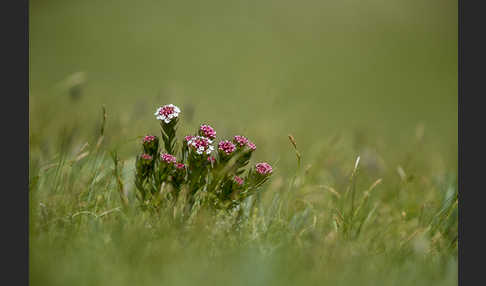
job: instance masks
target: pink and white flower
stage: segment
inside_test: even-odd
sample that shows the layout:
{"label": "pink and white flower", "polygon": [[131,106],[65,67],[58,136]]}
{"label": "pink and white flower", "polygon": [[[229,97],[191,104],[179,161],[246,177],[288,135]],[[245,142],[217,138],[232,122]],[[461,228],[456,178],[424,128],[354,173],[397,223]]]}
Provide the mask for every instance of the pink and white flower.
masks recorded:
{"label": "pink and white flower", "polygon": [[245,146],[248,142],[248,139],[246,137],[238,135],[236,135],[235,137],[234,135],[233,142],[236,144],[240,147],[241,147]]}
{"label": "pink and white flower", "polygon": [[252,151],[256,150],[256,146],[253,142],[249,141],[248,141],[247,145],[250,149]]}
{"label": "pink and white flower", "polygon": [[189,135],[188,135],[184,137],[185,141],[188,142],[195,136]]}
{"label": "pink and white flower", "polygon": [[164,153],[160,155],[162,161],[168,164],[175,164],[177,160],[175,156],[174,156],[170,154]]}
{"label": "pink and white flower", "polygon": [[168,104],[158,108],[156,112],[154,114],[158,120],[164,121],[166,123],[170,123],[172,119],[174,119],[178,117],[180,112],[180,109],[176,106],[172,104]]}
{"label": "pink and white flower", "polygon": [[176,168],[177,169],[181,170],[185,168],[185,165],[182,163],[177,163],[175,164]]}
{"label": "pink and white flower", "polygon": [[233,153],[236,149],[236,147],[232,142],[227,140],[222,140],[224,141],[219,142],[218,147],[218,149],[224,153],[224,154],[229,155]]}
{"label": "pink and white flower", "polygon": [[209,125],[204,124],[200,126],[199,133],[202,136],[206,137],[211,140],[214,140],[216,136],[216,131]]}
{"label": "pink and white flower", "polygon": [[258,173],[262,175],[267,175],[271,174],[273,170],[271,166],[267,163],[265,162],[261,162],[263,163],[257,163],[255,167],[255,168],[257,172]]}
{"label": "pink and white flower", "polygon": [[211,140],[203,136],[194,136],[188,140],[187,141],[187,145],[192,149],[199,155],[204,154],[209,155],[213,150],[214,152],[214,146],[211,145]]}

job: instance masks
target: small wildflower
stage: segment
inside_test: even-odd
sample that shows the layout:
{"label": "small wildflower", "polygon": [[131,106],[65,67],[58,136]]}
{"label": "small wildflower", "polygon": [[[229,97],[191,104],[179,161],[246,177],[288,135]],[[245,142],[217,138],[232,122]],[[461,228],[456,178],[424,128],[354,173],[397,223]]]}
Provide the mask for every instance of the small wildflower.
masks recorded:
{"label": "small wildflower", "polygon": [[148,135],[143,138],[143,143],[148,143],[153,142],[156,138],[157,137],[150,135]]}
{"label": "small wildflower", "polygon": [[184,169],[185,167],[186,166],[182,163],[176,163],[175,167],[176,165],[176,169]]}
{"label": "small wildflower", "polygon": [[214,163],[216,159],[214,158],[216,157],[210,156],[206,159],[211,163]]}
{"label": "small wildflower", "polygon": [[211,145],[211,141],[207,138],[202,136],[194,136],[187,141],[187,145],[195,151],[198,155],[204,154],[208,155],[214,150],[214,146]]}
{"label": "small wildflower", "polygon": [[224,154],[229,155],[235,151],[236,150],[236,146],[230,141],[226,140],[219,142],[218,147],[218,149],[224,153]]}
{"label": "small wildflower", "polygon": [[248,143],[248,139],[246,137],[238,135],[237,135],[235,136],[234,137],[233,142],[237,144],[239,147],[243,147],[244,146]]}
{"label": "small wildflower", "polygon": [[154,114],[158,120],[162,120],[166,123],[170,123],[172,119],[177,118],[180,112],[180,109],[176,106],[172,104],[168,104],[158,108],[156,112]]}
{"label": "small wildflower", "polygon": [[158,141],[158,137],[150,135],[148,135],[144,137],[142,142],[143,146],[144,153],[146,153],[150,155],[156,155],[159,143]]}
{"label": "small wildflower", "polygon": [[175,156],[174,156],[170,154],[164,153],[160,155],[161,159],[161,160],[168,164],[175,164],[177,160]]}
{"label": "small wildflower", "polygon": [[241,177],[237,176],[234,176],[233,180],[239,185],[241,185],[239,186],[243,185],[244,181]]}
{"label": "small wildflower", "polygon": [[252,151],[256,150],[256,145],[252,142],[250,141],[249,140],[247,145],[250,149]]}
{"label": "small wildflower", "polygon": [[151,160],[152,160],[153,157],[150,155],[145,153],[141,155],[141,158],[148,161]]}
{"label": "small wildflower", "polygon": [[190,135],[186,136],[185,137],[185,141],[187,142],[191,140],[194,136]]}
{"label": "small wildflower", "polygon": [[202,124],[204,125],[200,125],[199,134],[202,136],[206,137],[211,140],[214,140],[216,136],[216,132],[211,126]]}
{"label": "small wildflower", "polygon": [[262,175],[267,175],[271,174],[273,170],[271,166],[267,163],[265,162],[261,162],[263,163],[257,163],[255,167],[257,172]]}

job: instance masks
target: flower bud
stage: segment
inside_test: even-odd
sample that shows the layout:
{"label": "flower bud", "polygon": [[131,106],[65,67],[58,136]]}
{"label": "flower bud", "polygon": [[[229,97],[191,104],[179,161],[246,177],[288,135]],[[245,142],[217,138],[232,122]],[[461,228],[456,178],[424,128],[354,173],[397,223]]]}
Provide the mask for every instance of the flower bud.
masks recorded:
{"label": "flower bud", "polygon": [[255,165],[255,169],[257,173],[263,176],[267,176],[271,174],[273,171],[272,167],[267,163],[265,162],[261,162],[263,163],[258,163]]}
{"label": "flower bud", "polygon": [[159,141],[158,137],[150,135],[148,135],[144,137],[142,142],[143,146],[143,149],[145,153],[150,155],[153,156],[157,153],[159,142]]}

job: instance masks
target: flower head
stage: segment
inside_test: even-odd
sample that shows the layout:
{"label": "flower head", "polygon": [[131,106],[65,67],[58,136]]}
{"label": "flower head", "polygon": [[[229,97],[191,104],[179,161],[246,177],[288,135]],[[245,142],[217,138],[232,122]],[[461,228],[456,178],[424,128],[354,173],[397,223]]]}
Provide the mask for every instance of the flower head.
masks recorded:
{"label": "flower head", "polygon": [[230,141],[226,140],[219,142],[218,147],[218,149],[226,155],[230,155],[232,153],[236,150],[236,146]]}
{"label": "flower head", "polygon": [[191,140],[194,136],[190,135],[188,135],[184,137],[185,141],[187,142]]}
{"label": "flower head", "polygon": [[152,160],[153,157],[150,155],[145,153],[141,155],[141,157],[143,160],[147,160],[148,161]]}
{"label": "flower head", "polygon": [[248,141],[247,145],[250,149],[252,151],[256,150],[256,146],[253,142],[249,141]]}
{"label": "flower head", "polygon": [[204,154],[208,155],[214,150],[214,146],[211,145],[211,141],[207,138],[202,136],[194,136],[188,140],[187,143],[188,147],[189,147],[195,151],[198,155]]}
{"label": "flower head", "polygon": [[214,163],[216,159],[214,158],[216,157],[210,156],[206,159],[211,163]]}
{"label": "flower head", "polygon": [[156,137],[151,135],[148,135],[143,138],[143,143],[148,143],[152,142],[156,140]]}
{"label": "flower head", "polygon": [[150,155],[156,155],[159,143],[158,141],[158,137],[150,135],[148,135],[144,137],[142,141],[144,153],[146,153]]}
{"label": "flower head", "polygon": [[238,135],[236,135],[235,137],[234,135],[233,142],[236,144],[240,147],[241,147],[245,146],[248,142],[248,139],[246,137]]}
{"label": "flower head", "polygon": [[176,169],[181,170],[185,168],[185,165],[182,163],[177,163],[175,164],[176,168]]}
{"label": "flower head", "polygon": [[262,175],[267,175],[271,174],[273,170],[271,166],[267,163],[265,162],[261,162],[263,163],[257,163],[255,167],[255,168],[257,172],[258,173]]}
{"label": "flower head", "polygon": [[211,140],[214,140],[216,136],[216,132],[211,126],[203,124],[203,125],[200,126],[199,133],[202,136],[206,137]]}
{"label": "flower head", "polygon": [[239,186],[243,185],[244,181],[242,178],[238,176],[234,176],[233,181],[239,185],[241,185]]}
{"label": "flower head", "polygon": [[175,156],[174,156],[170,154],[164,153],[160,155],[162,161],[168,164],[175,164],[177,160]]}
{"label": "flower head", "polygon": [[172,104],[168,104],[158,108],[156,112],[154,114],[158,120],[162,120],[166,123],[170,123],[172,119],[177,118],[180,112],[180,109],[176,106]]}

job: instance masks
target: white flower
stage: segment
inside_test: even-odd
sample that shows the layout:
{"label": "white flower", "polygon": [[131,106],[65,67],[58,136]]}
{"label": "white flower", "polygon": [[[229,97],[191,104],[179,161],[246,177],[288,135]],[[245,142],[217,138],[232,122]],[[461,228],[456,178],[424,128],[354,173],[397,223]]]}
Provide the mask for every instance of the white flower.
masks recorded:
{"label": "white flower", "polygon": [[203,136],[193,136],[188,139],[187,143],[188,147],[191,147],[196,153],[200,155],[204,154],[204,153],[209,155],[214,149],[214,146],[211,145],[211,140]]}
{"label": "white flower", "polygon": [[173,118],[177,118],[180,112],[180,109],[176,106],[172,104],[168,104],[158,108],[156,112],[154,114],[158,120],[162,120],[166,123],[170,123],[170,122]]}

